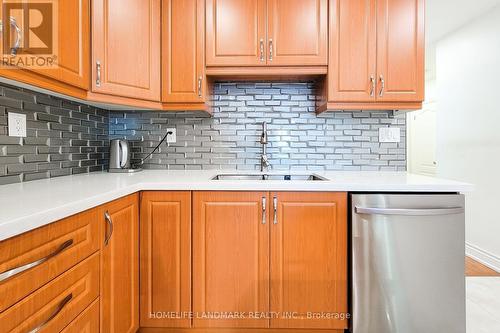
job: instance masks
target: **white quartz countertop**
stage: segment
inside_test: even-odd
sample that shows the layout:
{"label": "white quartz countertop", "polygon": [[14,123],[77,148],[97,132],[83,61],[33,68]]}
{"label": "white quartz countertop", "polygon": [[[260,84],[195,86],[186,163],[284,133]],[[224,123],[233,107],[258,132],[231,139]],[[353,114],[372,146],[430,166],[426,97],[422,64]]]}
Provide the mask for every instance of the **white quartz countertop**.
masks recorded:
{"label": "white quartz countertop", "polygon": [[[149,170],[133,174],[123,174],[95,173],[55,178],[0,186],[0,241],[53,222],[135,192],[143,190],[197,190],[226,191],[333,191],[356,192],[468,192],[474,190],[472,185],[460,182],[428,177],[401,172],[312,172],[328,179],[328,181],[284,181],[280,180],[252,181],[211,180],[216,174],[234,173],[230,171],[158,171]],[[295,173],[294,174],[305,174],[309,172]]]}

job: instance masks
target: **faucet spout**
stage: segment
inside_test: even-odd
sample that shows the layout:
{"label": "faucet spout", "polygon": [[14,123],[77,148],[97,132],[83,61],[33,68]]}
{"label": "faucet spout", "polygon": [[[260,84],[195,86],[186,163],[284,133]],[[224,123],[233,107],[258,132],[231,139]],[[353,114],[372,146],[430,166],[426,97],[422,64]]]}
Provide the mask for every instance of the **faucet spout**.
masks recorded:
{"label": "faucet spout", "polygon": [[263,151],[261,156],[260,167],[261,172],[267,171],[267,170],[271,165],[268,158],[267,153],[268,136],[267,129],[267,123],[263,122],[262,126],[263,130],[260,141],[263,147]]}
{"label": "faucet spout", "polygon": [[262,124],[262,133],[260,141],[261,144],[266,145],[268,142],[267,125],[266,121],[265,123],[264,121]]}

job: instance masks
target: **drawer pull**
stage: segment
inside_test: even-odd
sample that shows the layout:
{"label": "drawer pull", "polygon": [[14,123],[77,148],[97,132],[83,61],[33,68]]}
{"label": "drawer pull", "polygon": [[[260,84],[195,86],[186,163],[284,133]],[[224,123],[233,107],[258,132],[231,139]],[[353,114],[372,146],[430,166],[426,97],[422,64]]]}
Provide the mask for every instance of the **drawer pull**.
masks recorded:
{"label": "drawer pull", "polygon": [[113,222],[111,217],[108,211],[106,211],[104,215],[105,215],[105,220],[109,227],[109,236],[106,232],[105,237],[105,243],[104,241],[105,246],[107,246],[111,237],[113,233]]}
{"label": "drawer pull", "polygon": [[74,295],[70,294],[64,298],[59,304],[53,313],[50,315],[48,319],[35,328],[29,331],[29,333],[37,333],[61,312],[64,308],[71,300],[73,296]]}
{"label": "drawer pull", "polygon": [[38,266],[52,258],[58,255],[62,252],[70,247],[73,243],[73,238],[63,243],[57,250],[45,257],[33,262],[24,265],[4,272],[0,273],[0,283],[14,276],[32,268]]}

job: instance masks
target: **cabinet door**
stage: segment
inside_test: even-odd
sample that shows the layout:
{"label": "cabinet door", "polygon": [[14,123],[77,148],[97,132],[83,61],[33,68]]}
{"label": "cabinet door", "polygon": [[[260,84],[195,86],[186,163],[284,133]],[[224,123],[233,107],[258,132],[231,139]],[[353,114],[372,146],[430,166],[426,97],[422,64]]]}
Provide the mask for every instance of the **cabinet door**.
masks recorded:
{"label": "cabinet door", "polygon": [[57,60],[58,64],[58,69],[44,69],[34,70],[38,73],[86,90],[89,88],[90,72],[90,0],[76,0],[74,1],[58,1],[58,56]]}
{"label": "cabinet door", "polygon": [[406,102],[421,102],[424,98],[424,0],[377,0],[377,65],[379,85],[377,95],[377,101]]}
{"label": "cabinet door", "polygon": [[160,101],[160,70],[160,0],[94,0],[92,8],[92,25],[93,67],[92,92],[149,100]]}
{"label": "cabinet door", "polygon": [[140,228],[141,248],[140,281],[141,327],[190,327],[191,321],[189,316],[169,318],[155,315],[169,313],[186,314],[191,311],[191,192],[171,192],[163,191],[161,192],[142,192],[141,197],[141,223]]}
{"label": "cabinet door", "polygon": [[[269,225],[266,210],[267,192],[194,192],[193,197],[193,309],[195,313],[248,312],[268,313],[269,309]],[[194,327],[266,328],[270,324],[267,319],[238,318],[226,319],[198,318],[194,317]]]}
{"label": "cabinet door", "polygon": [[[53,24],[58,23],[53,29],[57,29],[57,42],[53,44],[57,47],[57,66],[54,68],[27,68],[25,71],[0,68],[0,75],[16,80],[56,91],[62,93],[66,93],[66,91],[61,89],[59,83],[64,83],[76,87],[88,90],[90,78],[90,0],[75,0],[73,1],[57,1],[57,20],[53,20]],[[23,12],[20,10],[13,10],[9,15],[15,17],[17,22],[23,22]],[[2,52],[3,43],[0,43],[0,52]]]}
{"label": "cabinet door", "polygon": [[308,318],[307,313],[333,316],[338,313],[347,313],[347,195],[343,193],[287,193],[271,193],[271,199],[276,210],[271,227],[271,312],[295,314],[295,316],[281,316],[271,319],[271,328],[297,328],[342,329],[347,328],[347,320],[323,319]]}
{"label": "cabinet door", "polygon": [[206,0],[206,58],[207,66],[254,66],[266,64],[266,0]]}
{"label": "cabinet door", "polygon": [[330,37],[330,49],[328,82],[329,92],[329,101],[339,102],[343,101],[350,102],[375,102],[376,88],[376,0],[330,0]]}
{"label": "cabinet door", "polygon": [[327,0],[268,0],[268,38],[267,42],[268,50],[268,65],[286,66],[291,65],[327,65],[328,41],[328,5]]}
{"label": "cabinet door", "polygon": [[197,103],[204,102],[204,46],[204,0],[163,0],[162,5],[162,29],[163,33],[162,54],[163,62],[162,69],[163,89],[162,94],[164,102],[177,103]]}
{"label": "cabinet door", "polygon": [[99,333],[99,301],[98,299],[85,310],[72,322],[65,328],[60,333]]}
{"label": "cabinet door", "polygon": [[136,332],[139,326],[139,233],[138,210],[138,194],[133,194],[100,207],[102,228],[101,269],[101,332],[116,333],[123,333]]}

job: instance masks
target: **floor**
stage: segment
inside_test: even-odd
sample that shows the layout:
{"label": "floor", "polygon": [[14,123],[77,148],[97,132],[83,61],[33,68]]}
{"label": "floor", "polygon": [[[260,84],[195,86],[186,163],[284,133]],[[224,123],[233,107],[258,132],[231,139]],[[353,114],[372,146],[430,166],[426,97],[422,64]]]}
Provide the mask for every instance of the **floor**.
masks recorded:
{"label": "floor", "polygon": [[466,283],[467,293],[466,297],[467,311],[467,333],[496,333],[500,332],[500,274],[470,258],[466,258]]}

